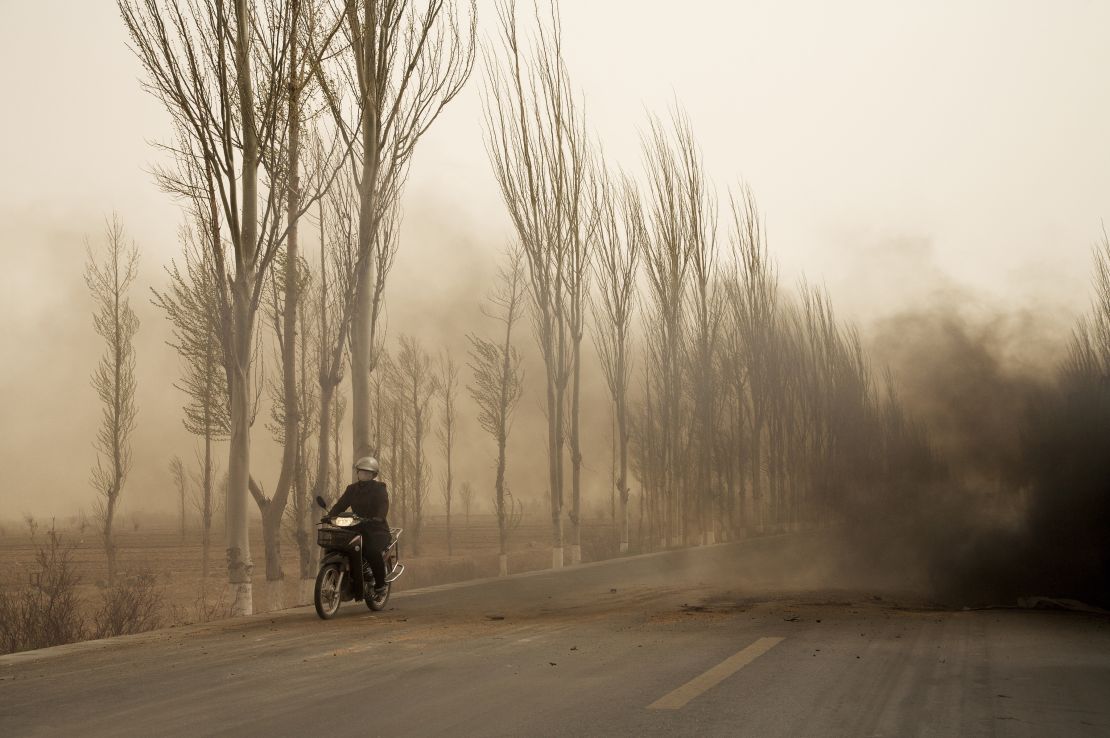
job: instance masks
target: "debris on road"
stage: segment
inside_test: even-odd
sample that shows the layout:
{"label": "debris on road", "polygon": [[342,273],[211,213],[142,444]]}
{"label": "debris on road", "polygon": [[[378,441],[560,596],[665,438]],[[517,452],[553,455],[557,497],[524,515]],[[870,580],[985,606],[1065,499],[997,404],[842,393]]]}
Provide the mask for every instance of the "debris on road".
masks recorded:
{"label": "debris on road", "polygon": [[1083,612],[1098,614],[1110,614],[1110,611],[1073,599],[1042,597],[1038,596],[1017,598],[1017,606],[1021,609],[1050,609]]}

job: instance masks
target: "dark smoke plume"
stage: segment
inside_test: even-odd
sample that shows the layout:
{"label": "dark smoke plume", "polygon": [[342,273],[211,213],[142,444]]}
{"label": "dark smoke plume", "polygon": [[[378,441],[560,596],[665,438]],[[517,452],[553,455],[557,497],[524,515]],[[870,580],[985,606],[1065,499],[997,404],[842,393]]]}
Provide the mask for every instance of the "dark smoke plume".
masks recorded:
{"label": "dark smoke plume", "polygon": [[923,575],[933,597],[941,604],[955,606],[1015,605],[1023,598],[1037,596],[1074,599],[1110,608],[1110,383],[1097,359],[1085,360],[1078,337],[1067,344],[1068,329],[1032,314],[974,316],[957,305],[943,309],[901,315],[878,324],[874,340],[877,355],[891,363],[908,407],[928,427],[936,449],[950,471],[946,480],[909,502],[900,497],[901,515],[881,514],[872,518],[871,535],[864,537],[870,559],[905,568],[906,576]]}

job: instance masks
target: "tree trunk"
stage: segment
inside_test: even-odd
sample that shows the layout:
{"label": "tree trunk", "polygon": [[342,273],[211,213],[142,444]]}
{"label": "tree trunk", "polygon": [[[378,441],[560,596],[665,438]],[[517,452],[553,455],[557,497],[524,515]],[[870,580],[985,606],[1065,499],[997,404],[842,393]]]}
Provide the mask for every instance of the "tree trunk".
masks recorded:
{"label": "tree trunk", "polygon": [[504,565],[502,569],[502,575],[507,574],[507,558],[508,524],[505,494],[506,440],[503,432],[498,439],[498,458],[495,483],[496,507],[499,535],[499,552]]}
{"label": "tree trunk", "polygon": [[451,523],[452,501],[452,483],[453,485],[452,472],[451,443],[452,442],[448,441],[447,455],[446,486],[446,495],[445,499],[446,507],[446,535],[448,556],[453,555],[452,546],[452,530]]}
{"label": "tree trunk", "polygon": [[750,458],[752,484],[750,494],[749,514],[744,515],[748,521],[749,528],[754,532],[758,533],[762,531],[764,521],[761,479],[761,450],[762,424],[761,419],[757,416],[752,427],[751,447]]}
{"label": "tree trunk", "polygon": [[116,494],[109,491],[108,500],[105,507],[104,524],[102,532],[107,564],[107,581],[109,586],[113,585],[116,577],[117,561],[116,555],[117,549],[114,539],[114,533],[113,529],[116,501]]}
{"label": "tree trunk", "polygon": [[283,583],[284,575],[280,554],[280,526],[291,488],[294,484],[298,450],[300,446],[300,413],[297,380],[297,324],[300,277],[299,266],[298,214],[300,201],[299,182],[300,118],[298,83],[295,78],[297,66],[297,29],[299,24],[298,1],[293,0],[291,7],[292,21],[290,36],[290,66],[292,70],[288,103],[289,125],[289,162],[287,202],[287,233],[284,275],[284,304],[282,310],[282,330],[281,351],[284,411],[283,416],[283,447],[280,471],[273,497],[260,510],[262,515],[267,587],[268,607],[270,611],[284,609]]}
{"label": "tree trunk", "polygon": [[271,500],[262,512],[262,529],[265,554],[266,558],[267,600],[267,611],[274,611],[284,609],[284,592],[283,571],[281,565],[281,542],[280,537],[282,516],[281,512]]}
{"label": "tree trunk", "polygon": [[564,566],[563,546],[562,505],[561,485],[562,481],[562,413],[561,392],[556,392],[556,387],[548,386],[549,445],[551,489],[552,549],[552,568],[558,569]]}
{"label": "tree trunk", "polygon": [[[366,259],[359,269],[355,294],[355,301],[351,324],[350,344],[351,350],[351,399],[353,446],[352,462],[371,454],[370,421],[370,393],[372,310],[371,288],[374,267],[372,259]],[[363,227],[360,223],[360,245]]]}
{"label": "tree trunk", "polygon": [[412,542],[414,555],[419,556],[421,551],[421,536],[423,525],[423,492],[424,488],[423,429],[423,419],[414,390],[413,449],[414,456],[412,488],[413,537]]}
{"label": "tree trunk", "polygon": [[627,475],[628,467],[628,442],[627,409],[625,395],[625,388],[621,386],[617,404],[617,416],[619,455],[619,474],[618,479],[620,510],[619,520],[620,532],[620,553],[627,553],[629,549],[629,514],[628,510],[629,490]]}
{"label": "tree trunk", "polygon": [[183,483],[180,493],[180,539],[182,544],[184,544],[186,535],[186,487]]}
{"label": "tree trunk", "polygon": [[226,506],[226,526],[228,573],[232,596],[232,616],[249,615],[253,610],[251,575],[253,566],[249,548],[248,505],[250,465],[251,381],[250,375],[254,321],[253,293],[258,275],[258,171],[260,162],[251,73],[250,14],[246,0],[235,0],[236,24],[235,54],[242,141],[241,191],[242,195],[241,219],[236,258],[236,275],[232,285],[232,355],[229,359],[229,389],[231,397],[231,426],[228,470],[229,478]]}
{"label": "tree trunk", "polygon": [[581,471],[582,457],[580,445],[580,412],[581,335],[577,334],[573,336],[572,355],[572,367],[570,444],[572,471],[572,508],[570,516],[571,526],[571,565],[581,564]]}
{"label": "tree trunk", "polygon": [[[308,488],[308,467],[307,447],[309,440],[306,427],[302,427],[299,436],[293,493],[295,501],[294,509],[296,516],[295,536],[298,549],[298,559],[300,584],[297,595],[296,604],[308,604],[310,597],[306,598],[307,589],[304,585],[313,576],[311,557],[315,542],[309,533],[312,527],[311,515],[313,507]],[[300,353],[300,408],[305,408],[309,401],[308,389],[309,385],[307,358],[309,353],[307,322],[302,308],[300,319],[301,325],[306,327],[302,331],[302,343]]]}
{"label": "tree trunk", "polygon": [[251,349],[250,291],[244,275],[233,282],[234,354],[230,359],[231,428],[229,450],[227,499],[225,504],[228,578],[232,596],[232,616],[249,615],[253,612],[251,575],[253,567],[249,545],[248,510],[248,492],[250,461],[250,375],[249,364]]}
{"label": "tree trunk", "polygon": [[[379,50],[372,42],[363,37],[362,42],[371,58],[366,60],[364,89],[359,92],[364,96],[361,119],[362,168],[359,189],[358,269],[356,274],[355,301],[350,334],[351,357],[353,461],[372,453],[369,422],[371,402],[370,393],[370,378],[373,356],[373,298],[376,262],[371,252],[378,223],[379,198],[377,193],[380,156],[379,143],[379,116],[383,113],[377,107],[379,91],[376,87],[379,61],[376,57]],[[364,7],[363,33],[374,38],[377,31],[377,2],[367,2]]]}
{"label": "tree trunk", "polygon": [[[317,447],[317,473],[311,499],[307,502],[308,510],[317,511],[316,496],[327,500],[330,491],[331,455],[331,434],[333,422],[332,416],[335,385],[322,375],[319,382],[320,389],[318,442]],[[301,596],[306,602],[311,600],[319,553],[319,549],[315,544],[315,535],[309,525],[309,550],[307,571],[302,575]],[[309,521],[316,519],[314,515],[310,515]]]}
{"label": "tree trunk", "polygon": [[[325,249],[326,241],[324,230],[324,207],[321,200],[319,224],[320,266],[320,277],[321,281],[319,306],[320,316],[319,367],[318,382],[320,393],[320,409],[317,452],[317,471],[312,498],[309,502],[310,510],[315,504],[315,497],[328,498],[330,486],[331,456],[332,407],[337,383],[333,374],[339,362],[332,360],[328,319],[328,283],[327,260]],[[334,340],[341,347],[343,343],[342,338],[338,338]]]}
{"label": "tree trunk", "polygon": [[210,432],[206,432],[203,468],[202,529],[201,537],[202,553],[202,597],[206,586],[210,570],[211,527],[212,517],[212,438]]}

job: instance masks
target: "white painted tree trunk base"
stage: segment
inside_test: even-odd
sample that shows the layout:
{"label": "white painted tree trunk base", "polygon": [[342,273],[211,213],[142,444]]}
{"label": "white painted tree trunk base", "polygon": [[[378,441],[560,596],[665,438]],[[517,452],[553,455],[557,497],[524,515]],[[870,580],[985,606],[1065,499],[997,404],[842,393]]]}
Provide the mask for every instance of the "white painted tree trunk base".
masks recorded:
{"label": "white painted tree trunk base", "polygon": [[509,576],[509,571],[508,558],[507,554],[499,554],[499,576]]}
{"label": "white painted tree trunk base", "polygon": [[253,614],[252,584],[248,582],[246,583],[230,584],[232,597],[231,614],[233,617],[246,616]]}
{"label": "white painted tree trunk base", "polygon": [[629,541],[621,541],[619,547],[619,551],[622,555],[628,553],[629,549]]}
{"label": "white painted tree trunk base", "polygon": [[710,530],[706,535],[706,545],[713,545],[717,543],[717,538],[716,531]]}
{"label": "white painted tree trunk base", "polygon": [[554,547],[552,551],[552,569],[561,569],[564,565],[564,551],[563,547]]}
{"label": "white painted tree trunk base", "polygon": [[578,544],[572,544],[570,548],[571,561],[571,565],[576,565],[581,564],[582,560],[581,555],[581,546]]}
{"label": "white painted tree trunk base", "polygon": [[279,611],[285,609],[284,580],[267,580],[265,586],[266,590],[267,612]]}

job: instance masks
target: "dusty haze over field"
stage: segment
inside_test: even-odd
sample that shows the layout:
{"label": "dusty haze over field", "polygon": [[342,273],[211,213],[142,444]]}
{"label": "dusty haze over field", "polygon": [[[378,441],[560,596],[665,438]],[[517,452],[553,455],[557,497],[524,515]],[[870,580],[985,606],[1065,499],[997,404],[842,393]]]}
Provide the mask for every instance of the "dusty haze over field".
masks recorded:
{"label": "dusty haze over field", "polygon": [[[585,97],[587,117],[610,157],[633,173],[640,170],[639,134],[647,110],[664,112],[675,100],[686,109],[719,190],[742,179],[752,186],[767,220],[770,247],[789,282],[802,274],[827,284],[842,314],[868,325],[953,299],[972,315],[1031,314],[1038,325],[1058,326],[1061,344],[1075,315],[1087,306],[1091,246],[1110,211],[1110,44],[1110,4],[1090,2],[860,3],[686,1],[677,13],[674,3],[565,0],[562,5],[565,51],[571,77]],[[137,342],[139,379],[135,466],[123,495],[123,510],[170,509],[173,495],[166,466],[171,453],[190,458],[193,441],[181,427],[178,357],[166,344],[169,326],[149,302],[149,287],[164,285],[163,265],[179,253],[180,210],[148,174],[158,155],[148,142],[170,138],[169,116],[139,85],[140,72],[113,2],[0,2],[0,79],[6,103],[0,122],[0,334],[4,338],[0,376],[0,517],[67,515],[93,502],[87,473],[95,458],[90,442],[101,412],[88,379],[101,350],[82,276],[85,238],[99,244],[105,216],[116,210],[141,250],[140,277],[131,298],[142,322]],[[465,330],[483,330],[478,306],[511,231],[483,147],[479,96],[481,69],[419,145],[407,190],[400,252],[387,291],[389,336],[416,333],[430,347],[463,348]],[[515,428],[509,475],[518,494],[539,498],[545,449],[542,424],[529,422]],[[608,403],[598,382],[585,406],[590,487],[603,490],[608,484]],[[477,427],[468,401],[462,412],[463,472],[485,495],[493,446]],[[257,475],[271,488],[278,466],[274,444],[260,421],[253,433]],[[1023,348],[1026,362],[1059,349],[1040,330]],[[541,386],[530,382],[520,412],[536,417]],[[493,3],[479,0],[479,34],[492,31]],[[882,322],[878,357],[883,359],[892,324]],[[439,459],[435,440],[429,436],[433,466]],[[311,225],[305,247],[314,254]],[[530,335],[519,340],[534,355]]]}

